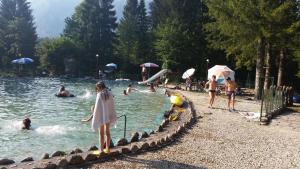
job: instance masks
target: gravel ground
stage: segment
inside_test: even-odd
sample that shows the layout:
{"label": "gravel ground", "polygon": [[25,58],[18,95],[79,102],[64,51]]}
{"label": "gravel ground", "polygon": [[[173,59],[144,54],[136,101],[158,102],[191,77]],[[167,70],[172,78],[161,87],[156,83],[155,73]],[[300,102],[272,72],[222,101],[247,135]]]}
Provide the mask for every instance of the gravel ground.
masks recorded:
{"label": "gravel ground", "polygon": [[[257,122],[249,121],[237,112],[232,113],[226,110],[226,100],[222,97],[217,97],[215,105],[216,109],[207,109],[207,95],[197,93],[183,92],[194,104],[197,111],[198,120],[196,124],[189,130],[174,144],[162,149],[133,156],[123,156],[104,163],[94,164],[90,166],[86,166],[86,168],[185,168],[264,168],[280,169],[285,168],[300,168],[300,113],[295,113],[289,112],[285,115],[279,116],[269,126],[260,126]],[[236,107],[239,112],[255,112],[259,110],[259,105],[257,102],[238,99]]]}

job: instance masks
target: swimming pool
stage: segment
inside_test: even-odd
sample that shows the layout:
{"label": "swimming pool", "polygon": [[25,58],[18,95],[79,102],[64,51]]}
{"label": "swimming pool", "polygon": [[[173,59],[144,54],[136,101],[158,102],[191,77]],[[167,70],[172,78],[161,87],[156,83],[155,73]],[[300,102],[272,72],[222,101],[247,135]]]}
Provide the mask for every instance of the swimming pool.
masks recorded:
{"label": "swimming pool", "polygon": [[[96,80],[86,79],[71,79],[49,78],[20,78],[16,79],[10,78],[0,79],[0,159],[5,158],[9,158],[18,161],[30,156],[34,157],[34,159],[40,159],[45,152],[50,154],[57,150],[70,151],[76,148],[80,148],[86,150],[93,145],[98,145],[98,137],[97,132],[92,132],[90,122],[84,123],[80,120],[90,115],[90,107],[94,104],[96,95],[95,90],[95,86]],[[106,84],[113,91],[118,116],[125,114],[127,115],[127,132],[126,136],[128,140],[132,132],[150,131],[155,129],[162,120],[164,110],[168,109],[170,105],[168,99],[163,95],[163,91],[159,89],[156,93],[149,93],[146,88],[137,85],[133,85],[142,92],[135,92],[125,97],[122,92],[127,86],[129,82],[119,82],[107,81]],[[115,141],[119,138],[123,138],[124,118],[120,118],[115,126],[111,130],[112,139]],[[72,93],[77,96],[73,98],[59,98],[54,96],[58,89],[62,84]],[[27,116],[31,118],[33,130],[25,131],[20,129],[22,121]]]}

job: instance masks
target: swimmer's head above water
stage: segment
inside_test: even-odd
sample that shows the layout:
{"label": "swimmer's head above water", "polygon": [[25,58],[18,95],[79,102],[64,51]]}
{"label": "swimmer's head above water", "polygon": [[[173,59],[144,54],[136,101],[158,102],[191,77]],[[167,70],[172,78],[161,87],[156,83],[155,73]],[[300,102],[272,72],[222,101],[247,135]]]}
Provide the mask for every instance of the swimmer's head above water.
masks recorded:
{"label": "swimmer's head above water", "polygon": [[23,124],[22,129],[26,130],[30,130],[31,124],[31,120],[29,118],[25,118],[23,121]]}

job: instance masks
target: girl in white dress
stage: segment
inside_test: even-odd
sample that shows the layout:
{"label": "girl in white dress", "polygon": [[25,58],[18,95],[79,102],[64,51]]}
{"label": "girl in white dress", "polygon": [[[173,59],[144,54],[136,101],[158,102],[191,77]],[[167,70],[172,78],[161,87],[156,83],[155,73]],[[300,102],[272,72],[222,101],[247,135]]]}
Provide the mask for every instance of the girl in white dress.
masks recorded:
{"label": "girl in white dress", "polygon": [[[98,129],[99,131],[99,143],[100,147],[99,150],[100,154],[103,150],[105,153],[109,153],[110,137],[110,125],[114,125],[117,119],[116,112],[115,110],[113,97],[112,93],[108,90],[103,82],[98,82],[96,85],[96,89],[97,95],[93,113],[92,126],[92,128],[94,131]],[[105,130],[106,140],[106,149],[104,150],[104,132]]]}

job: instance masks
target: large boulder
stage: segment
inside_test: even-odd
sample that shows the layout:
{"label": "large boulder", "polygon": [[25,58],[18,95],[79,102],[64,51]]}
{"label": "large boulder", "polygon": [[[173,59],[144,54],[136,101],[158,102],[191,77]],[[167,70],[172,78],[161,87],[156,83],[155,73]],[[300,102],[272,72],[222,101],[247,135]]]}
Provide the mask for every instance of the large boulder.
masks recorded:
{"label": "large boulder", "polygon": [[140,133],[136,132],[132,134],[130,141],[131,143],[136,142],[140,141],[139,140],[139,134]]}
{"label": "large boulder", "polygon": [[20,162],[27,162],[34,161],[33,157],[28,157],[24,159]]}
{"label": "large boulder", "polygon": [[119,139],[117,142],[117,146],[123,146],[128,144],[128,142],[126,138],[121,138],[123,139]]}
{"label": "large boulder", "polygon": [[163,131],[163,127],[161,125],[157,128],[156,132],[162,132]]}
{"label": "large boulder", "polygon": [[89,151],[93,151],[98,150],[97,146],[91,146],[89,149]]}
{"label": "large boulder", "polygon": [[56,169],[57,167],[57,165],[50,162],[42,162],[44,163],[39,163],[32,168],[50,169]]}
{"label": "large boulder", "polygon": [[121,153],[125,154],[130,153],[131,150],[127,147],[125,147],[121,149]]}
{"label": "large boulder", "polygon": [[142,150],[146,150],[150,147],[148,143],[146,142],[144,143],[140,146],[141,151]]}
{"label": "large boulder", "polygon": [[15,161],[8,159],[4,158],[6,159],[1,159],[0,161],[0,165],[9,165],[15,163]]}
{"label": "large boulder", "polygon": [[141,138],[148,138],[149,136],[149,134],[148,133],[144,131],[143,133],[142,131]]}
{"label": "large boulder", "polygon": [[88,153],[83,157],[85,161],[89,162],[90,161],[94,161],[98,159],[98,156],[96,154],[90,153]]}
{"label": "large boulder", "polygon": [[62,151],[58,151],[54,152],[51,156],[52,157],[62,156],[66,155],[66,153]]}
{"label": "large boulder", "polygon": [[[110,144],[109,148],[113,148],[114,146],[113,140],[111,138],[110,140]],[[106,140],[104,143],[104,148],[106,148]]]}
{"label": "large boulder", "polygon": [[51,156],[47,153],[46,153],[44,154],[43,154],[41,159],[49,159],[50,157]]}
{"label": "large boulder", "polygon": [[83,153],[83,151],[81,149],[77,148],[73,151],[76,153]]}
{"label": "large boulder", "polygon": [[76,165],[84,163],[84,161],[82,157],[83,156],[77,155],[72,155],[68,157],[67,160],[70,165]]}
{"label": "large boulder", "polygon": [[132,145],[130,149],[132,153],[136,153],[139,149],[139,147],[138,146],[134,144],[135,145]]}
{"label": "large boulder", "polygon": [[68,167],[68,161],[64,158],[65,159],[60,159],[58,162],[57,166],[60,168],[66,168],[67,165]]}

